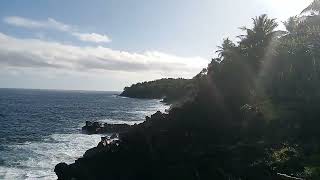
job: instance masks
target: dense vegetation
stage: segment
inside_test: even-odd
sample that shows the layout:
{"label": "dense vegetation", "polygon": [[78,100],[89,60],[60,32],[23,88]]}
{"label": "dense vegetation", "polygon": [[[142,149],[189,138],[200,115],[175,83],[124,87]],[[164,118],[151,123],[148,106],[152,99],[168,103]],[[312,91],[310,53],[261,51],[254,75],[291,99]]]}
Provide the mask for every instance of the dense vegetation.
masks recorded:
{"label": "dense vegetation", "polygon": [[194,89],[193,85],[192,80],[188,79],[180,79],[182,78],[176,79],[169,78],[165,79],[161,79],[153,81],[146,82],[134,84],[129,87],[125,87],[123,92],[119,95],[122,96],[134,98],[138,98],[159,99],[163,99],[164,102],[168,102],[172,103],[174,102],[181,101],[185,98],[189,96],[192,96],[191,92],[187,91]]}
{"label": "dense vegetation", "polygon": [[233,42],[229,39],[225,39],[218,51],[218,57],[213,59],[209,65],[193,78],[193,100],[185,102],[181,107],[172,108],[168,114],[157,113],[143,123],[135,126],[128,132],[120,134],[120,142],[103,147],[99,147],[89,150],[83,158],[68,166],[61,164],[55,169],[66,179],[73,177],[80,179],[230,179],[254,179],[268,180],[292,178],[282,176],[276,173],[281,173],[307,179],[320,179],[320,32],[320,1],[316,0],[299,15],[291,18],[285,23],[286,31],[277,31],[277,21],[262,15],[253,19],[253,28],[242,27],[243,34],[238,37],[238,42]]}

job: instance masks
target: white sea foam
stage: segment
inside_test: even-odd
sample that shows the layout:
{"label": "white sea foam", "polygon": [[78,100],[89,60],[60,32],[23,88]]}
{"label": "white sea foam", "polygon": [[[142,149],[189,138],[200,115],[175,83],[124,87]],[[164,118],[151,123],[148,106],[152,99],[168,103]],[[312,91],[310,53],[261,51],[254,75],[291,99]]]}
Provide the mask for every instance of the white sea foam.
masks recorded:
{"label": "white sea foam", "polygon": [[10,162],[18,165],[14,167],[8,167],[0,166],[0,179],[26,179],[30,180],[35,179],[55,179],[57,178],[53,170],[54,166],[60,162],[72,163],[78,158],[82,156],[87,149],[91,148],[96,146],[100,140],[100,135],[71,134],[70,134],[54,134],[41,142],[27,143],[16,145],[9,146],[12,150],[12,155],[18,154],[22,152],[24,153],[25,158],[20,160],[16,162]]}
{"label": "white sea foam", "polygon": [[101,119],[103,120],[98,120],[99,122],[111,124],[126,124],[130,125],[139,124],[145,121],[126,121],[122,120],[106,119]]}

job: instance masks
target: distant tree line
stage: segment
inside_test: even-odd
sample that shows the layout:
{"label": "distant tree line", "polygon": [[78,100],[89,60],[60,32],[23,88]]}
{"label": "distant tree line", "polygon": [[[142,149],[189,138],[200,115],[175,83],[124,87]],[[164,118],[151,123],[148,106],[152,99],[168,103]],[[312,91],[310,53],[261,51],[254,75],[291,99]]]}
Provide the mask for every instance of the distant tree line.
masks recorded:
{"label": "distant tree line", "polygon": [[119,95],[122,96],[134,98],[138,98],[159,99],[163,99],[164,102],[172,103],[174,102],[181,101],[186,97],[191,95],[191,91],[188,91],[194,89],[194,85],[190,79],[184,79],[180,78],[176,79],[170,78],[166,78],[162,79],[151,81],[134,84],[129,87],[125,87],[123,92]]}

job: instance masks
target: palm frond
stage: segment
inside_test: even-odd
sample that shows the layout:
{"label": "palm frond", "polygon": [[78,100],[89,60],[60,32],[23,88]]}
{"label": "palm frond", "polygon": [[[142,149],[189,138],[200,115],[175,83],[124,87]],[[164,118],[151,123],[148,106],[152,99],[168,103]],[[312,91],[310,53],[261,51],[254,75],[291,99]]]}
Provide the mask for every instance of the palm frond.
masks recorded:
{"label": "palm frond", "polygon": [[311,4],[302,11],[301,14],[311,11],[313,11],[320,12],[320,0],[314,0]]}

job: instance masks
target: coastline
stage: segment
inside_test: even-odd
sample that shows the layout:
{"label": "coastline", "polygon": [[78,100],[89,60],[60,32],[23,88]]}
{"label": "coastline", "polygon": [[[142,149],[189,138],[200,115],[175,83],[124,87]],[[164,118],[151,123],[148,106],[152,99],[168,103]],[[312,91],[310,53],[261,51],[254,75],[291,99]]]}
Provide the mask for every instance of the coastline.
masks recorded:
{"label": "coastline", "polygon": [[71,91],[30,90],[22,89],[13,90],[9,89],[0,89],[1,97],[0,107],[2,116],[0,115],[1,124],[0,129],[0,179],[53,179],[58,179],[53,171],[55,165],[60,162],[72,163],[78,158],[82,157],[86,150],[96,147],[104,135],[86,135],[81,132],[81,128],[87,120],[105,123],[114,124],[128,123],[129,124],[139,123],[143,121],[145,116],[154,113],[158,109],[168,108],[157,100],[140,100],[125,98],[120,98],[108,92],[92,92],[86,93]]}

